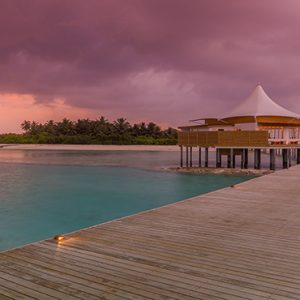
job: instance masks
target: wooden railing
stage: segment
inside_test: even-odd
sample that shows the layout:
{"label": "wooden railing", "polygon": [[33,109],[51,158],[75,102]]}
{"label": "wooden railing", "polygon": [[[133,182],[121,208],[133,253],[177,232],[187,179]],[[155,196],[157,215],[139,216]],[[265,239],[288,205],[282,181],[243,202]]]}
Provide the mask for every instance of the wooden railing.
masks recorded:
{"label": "wooden railing", "polygon": [[178,132],[178,145],[196,147],[259,147],[265,147],[269,145],[268,140],[268,131],[201,131],[198,132]]}

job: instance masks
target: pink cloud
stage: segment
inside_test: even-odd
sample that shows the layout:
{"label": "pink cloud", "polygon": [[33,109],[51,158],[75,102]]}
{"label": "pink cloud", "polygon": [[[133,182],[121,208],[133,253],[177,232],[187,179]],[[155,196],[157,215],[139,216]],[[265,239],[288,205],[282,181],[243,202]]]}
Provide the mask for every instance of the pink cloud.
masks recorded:
{"label": "pink cloud", "polygon": [[34,120],[38,122],[43,122],[50,119],[59,120],[65,117],[72,119],[77,119],[79,116],[83,118],[97,118],[97,111],[81,108],[71,106],[67,104],[62,100],[57,100],[53,101],[49,104],[40,103],[36,103],[32,95],[6,94],[0,96],[0,108],[1,112],[0,125],[0,133],[13,132],[22,132],[20,124],[25,120]]}

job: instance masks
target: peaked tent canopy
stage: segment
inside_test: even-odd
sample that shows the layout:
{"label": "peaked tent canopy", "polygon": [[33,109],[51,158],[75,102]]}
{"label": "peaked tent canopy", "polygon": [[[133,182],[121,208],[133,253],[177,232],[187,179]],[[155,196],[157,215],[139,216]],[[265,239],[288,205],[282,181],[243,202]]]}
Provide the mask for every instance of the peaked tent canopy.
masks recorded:
{"label": "peaked tent canopy", "polygon": [[236,117],[241,117],[248,116],[252,117],[265,116],[280,116],[285,117],[300,118],[300,115],[296,113],[290,111],[281,106],[276,103],[268,96],[264,90],[261,85],[257,85],[251,94],[241,103],[237,107],[227,114],[224,114],[220,119],[226,119]]}

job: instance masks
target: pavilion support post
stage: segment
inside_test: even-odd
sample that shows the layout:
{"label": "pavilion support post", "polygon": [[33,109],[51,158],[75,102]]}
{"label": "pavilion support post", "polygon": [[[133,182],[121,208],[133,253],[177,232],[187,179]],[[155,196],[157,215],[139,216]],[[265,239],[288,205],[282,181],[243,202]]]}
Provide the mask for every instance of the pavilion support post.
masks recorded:
{"label": "pavilion support post", "polygon": [[230,150],[230,168],[234,168],[235,166],[235,161],[234,150],[232,147]]}
{"label": "pavilion support post", "polygon": [[199,147],[199,152],[198,163],[198,167],[201,168],[201,147]]}
{"label": "pavilion support post", "polygon": [[245,161],[245,149],[242,149],[241,156],[241,169],[244,169]]}
{"label": "pavilion support post", "polygon": [[300,148],[299,148],[295,151],[297,151],[297,164],[300,164]]}
{"label": "pavilion support post", "polygon": [[248,149],[243,149],[245,150],[244,165],[244,169],[248,169],[248,151],[249,153]]}
{"label": "pavilion support post", "polygon": [[288,149],[288,166],[291,167],[292,165],[292,153],[291,149]]}
{"label": "pavilion support post", "polygon": [[227,168],[232,168],[233,158],[233,149],[230,149],[229,155],[227,157]]}
{"label": "pavilion support post", "polygon": [[254,151],[254,169],[257,169],[257,153],[255,148]]}
{"label": "pavilion support post", "polygon": [[292,150],[292,155],[293,159],[297,159],[297,153],[295,148],[293,149]]}
{"label": "pavilion support post", "polygon": [[[233,152],[232,157],[232,168],[235,168],[236,166],[236,156]],[[234,152],[234,149],[233,150]]]}
{"label": "pavilion support post", "polygon": [[231,168],[231,155],[227,155],[227,168]]}
{"label": "pavilion support post", "polygon": [[270,170],[275,170],[275,149],[270,149]]}
{"label": "pavilion support post", "polygon": [[207,146],[205,149],[205,166],[207,169],[208,165],[208,157],[209,149]]}
{"label": "pavilion support post", "polygon": [[296,151],[294,150],[297,150],[293,148],[292,150],[291,148],[292,158],[292,159],[296,159]]}
{"label": "pavilion support post", "polygon": [[192,169],[192,147],[190,147],[190,166]]}
{"label": "pavilion support post", "polygon": [[180,149],[180,166],[182,169],[183,165],[183,147],[181,144]]}
{"label": "pavilion support post", "polygon": [[186,168],[190,167],[189,166],[189,158],[188,145],[186,148]]}
{"label": "pavilion support post", "polygon": [[261,169],[261,149],[255,149],[254,152],[254,169]]}
{"label": "pavilion support post", "polygon": [[288,152],[287,154],[288,150],[287,152],[288,149],[282,149],[282,160],[283,168],[286,169],[288,168]]}
{"label": "pavilion support post", "polygon": [[216,168],[221,168],[222,163],[221,160],[221,151],[220,149],[216,149]]}

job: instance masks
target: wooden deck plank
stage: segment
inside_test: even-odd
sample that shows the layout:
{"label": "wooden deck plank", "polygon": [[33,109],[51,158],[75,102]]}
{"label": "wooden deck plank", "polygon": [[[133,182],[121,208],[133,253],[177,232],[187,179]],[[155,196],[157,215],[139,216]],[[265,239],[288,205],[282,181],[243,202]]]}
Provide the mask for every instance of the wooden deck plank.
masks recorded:
{"label": "wooden deck plank", "polygon": [[[165,260],[158,256],[154,256],[147,252],[147,262],[145,259],[145,255],[143,252],[147,250],[142,250],[143,255],[136,255],[131,258],[139,259],[146,263],[150,261],[152,264],[155,263],[162,266],[166,266],[177,269],[180,268],[182,272],[186,272],[195,274],[200,275],[199,279],[199,283],[204,278],[207,280],[214,280],[216,289],[218,288],[218,284],[227,284],[227,291],[229,292],[234,285],[232,285],[232,282],[238,281],[246,287],[250,285],[253,292],[257,289],[266,292],[268,292],[278,286],[281,281],[275,281],[274,285],[272,286],[266,282],[264,285],[256,286],[251,280],[243,281],[241,276],[235,278],[227,274],[226,277],[222,277],[216,272],[211,272],[208,274],[204,272],[203,267],[201,273],[194,267],[192,263],[189,263],[181,259],[180,264],[177,264],[176,259],[172,261],[170,260]],[[286,286],[283,291],[279,294],[285,295],[284,290],[288,289],[292,294],[293,290]],[[113,248],[109,248],[108,253],[112,253],[117,250]],[[239,286],[239,289],[244,291],[246,295],[246,289]],[[128,254],[126,254],[131,256],[130,249],[126,249]],[[90,249],[96,253],[98,251],[95,247],[94,250]],[[134,253],[137,253],[136,248]],[[122,250],[124,248],[122,244]]]}
{"label": "wooden deck plank", "polygon": [[67,236],[66,240],[58,244],[52,240],[44,241],[1,253],[0,254],[0,299],[155,299],[159,300],[172,299],[183,300],[204,299],[242,300],[247,299],[265,300],[283,300],[300,299],[300,165],[286,170],[280,171],[227,188],[146,212],[76,232]]}
{"label": "wooden deck plank", "polygon": [[[139,265],[142,266],[142,271],[138,271],[130,267],[130,265],[119,264],[113,265],[110,258],[108,263],[99,259],[99,257],[95,260],[91,260],[85,259],[86,255],[83,255],[83,257],[77,256],[74,258],[76,263],[86,267],[96,272],[99,270],[93,267],[97,261],[102,272],[109,273],[115,276],[123,276],[127,277],[134,276],[133,279],[137,282],[142,282],[145,284],[150,284],[159,288],[160,293],[164,293],[164,288],[177,293],[172,297],[182,299],[182,293],[186,298],[187,295],[196,297],[196,299],[202,299],[200,298],[208,299],[209,295],[216,296],[221,296],[225,299],[236,299],[234,294],[242,294],[238,291],[224,289],[222,284],[218,285],[213,285],[207,280],[196,278],[193,283],[191,281],[183,283],[182,281],[181,272],[177,273],[173,272],[175,275],[171,277],[168,273],[167,276],[163,276],[161,267],[156,273],[152,269],[151,273],[145,270],[145,264]],[[201,295],[200,291],[207,294]],[[126,270],[125,273],[121,270]]]}

